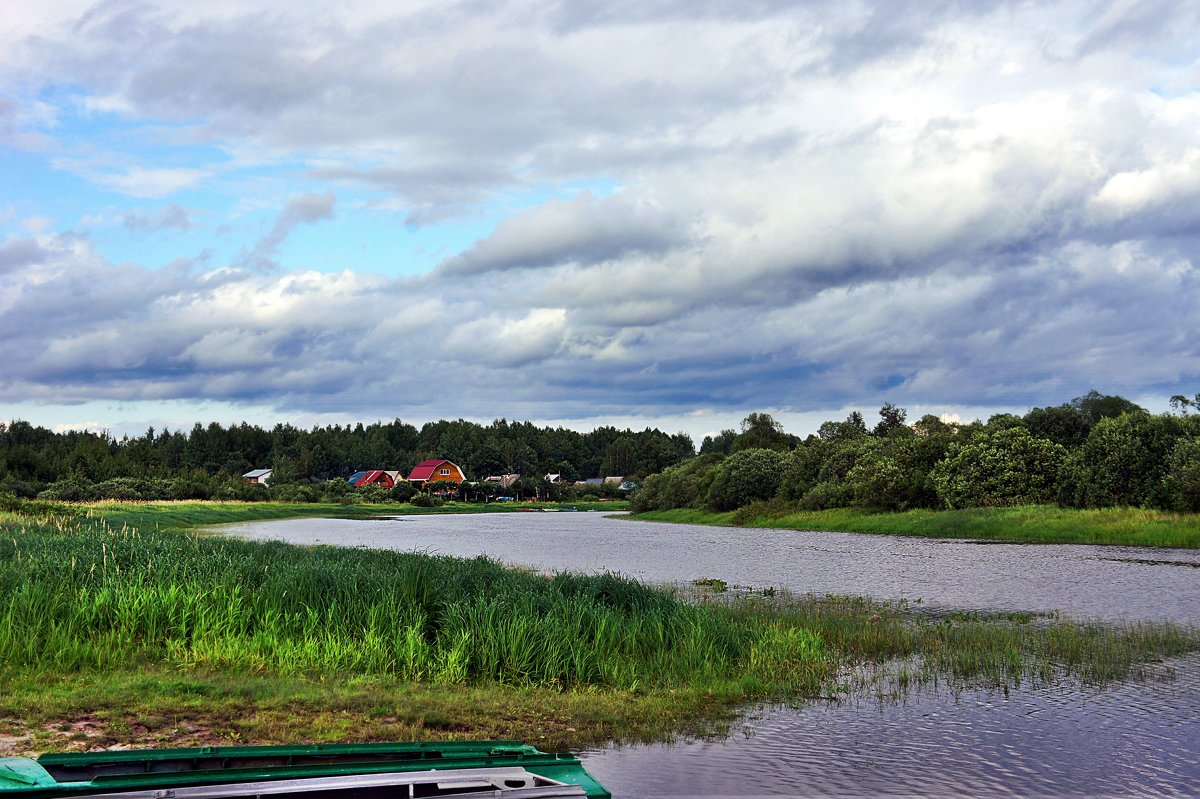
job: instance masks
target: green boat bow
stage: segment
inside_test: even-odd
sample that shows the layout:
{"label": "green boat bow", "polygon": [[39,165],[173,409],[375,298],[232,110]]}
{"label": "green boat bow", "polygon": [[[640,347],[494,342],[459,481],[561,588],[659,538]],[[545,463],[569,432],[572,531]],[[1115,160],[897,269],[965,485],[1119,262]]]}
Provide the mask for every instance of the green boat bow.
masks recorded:
{"label": "green boat bow", "polygon": [[578,796],[605,799],[611,796],[584,768],[575,755],[543,752],[518,741],[443,742],[199,748],[46,754],[38,758],[0,758],[0,799],[238,799],[242,797],[300,796],[310,799],[391,799],[395,797],[433,796],[529,798]]}

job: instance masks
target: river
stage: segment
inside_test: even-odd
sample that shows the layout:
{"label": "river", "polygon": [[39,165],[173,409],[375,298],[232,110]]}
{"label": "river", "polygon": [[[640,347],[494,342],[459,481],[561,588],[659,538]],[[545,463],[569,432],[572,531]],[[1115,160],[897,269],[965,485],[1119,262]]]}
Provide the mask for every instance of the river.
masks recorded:
{"label": "river", "polygon": [[[721,740],[610,748],[583,753],[588,768],[618,796],[1200,796],[1200,655],[1158,665],[1154,678],[1097,690],[1071,684],[1012,692],[918,690],[901,702],[846,701],[787,708],[750,708],[734,735]],[[488,555],[508,563],[547,570],[614,571],[652,583],[678,583],[709,576],[737,585],[805,592],[865,595],[936,610],[1060,611],[1075,618],[1200,622],[1200,552],[1100,546],[1018,545],[851,534],[706,527],[630,521],[594,513],[515,513],[478,515],[432,515],[361,521],[314,519],[234,525],[222,530],[245,538],[420,551],[459,556]]]}

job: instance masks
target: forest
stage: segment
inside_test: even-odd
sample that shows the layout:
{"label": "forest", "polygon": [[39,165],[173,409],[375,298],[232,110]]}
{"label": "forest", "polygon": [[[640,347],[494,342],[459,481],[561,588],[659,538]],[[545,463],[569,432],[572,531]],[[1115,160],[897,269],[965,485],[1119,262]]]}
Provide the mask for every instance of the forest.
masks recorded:
{"label": "forest", "polygon": [[[547,497],[546,473],[561,474],[567,487],[578,479],[614,475],[645,480],[631,498],[635,512],[691,508],[717,512],[752,507],[756,515],[837,508],[866,508],[892,511],[1053,504],[1076,508],[1135,507],[1200,512],[1200,395],[1171,397],[1172,413],[1152,414],[1126,398],[1093,391],[1062,404],[965,423],[948,422],[930,414],[910,422],[906,409],[885,402],[872,428],[857,410],[841,421],[827,421],[805,439],[789,433],[768,413],[750,413],[740,426],[703,439],[698,455],[690,435],[601,427],[587,433],[499,419],[487,425],[461,420],[428,422],[420,428],[402,421],[302,429],[282,423],[268,430],[250,424],[194,426],[190,432],[149,429],[143,436],[117,438],[102,432],[56,432],[21,421],[0,424],[0,493],[53,500],[270,499],[280,501],[411,500],[414,490],[406,482],[393,489],[351,489],[343,478],[362,468],[409,469],[424,458],[445,458],[461,465],[472,483],[492,474],[519,473],[523,479],[507,493]],[[555,499],[617,492],[616,486],[589,486],[585,489],[549,489]],[[247,484],[241,475],[253,468],[273,468],[270,488]]]}
{"label": "forest", "polygon": [[769,414],[749,414],[740,429],[704,438],[699,456],[648,477],[630,502],[636,512],[691,508],[715,512],[748,510],[747,517],[782,515],[795,511],[859,508],[897,511],[920,508],[951,509],[1051,504],[1074,508],[1137,507],[1187,512],[1200,510],[1200,395],[1171,397],[1172,413],[1153,415],[1127,399],[1092,391],[1058,406],[1034,408],[1022,416],[1003,414],[965,424],[949,423],[929,414],[909,424],[905,410],[887,402],[880,410],[878,424],[869,429],[860,413],[852,412],[844,421],[829,421],[803,440],[788,433]]}
{"label": "forest", "polygon": [[[0,493],[64,501],[194,499],[312,501],[361,497],[367,499],[407,498],[408,484],[397,486],[396,498],[378,489],[350,491],[344,478],[361,469],[396,469],[405,473],[425,458],[446,458],[462,466],[469,481],[495,474],[521,474],[522,482],[513,489],[528,496],[545,489],[544,476],[549,473],[561,474],[565,483],[608,475],[630,476],[654,474],[696,455],[690,435],[601,427],[587,433],[499,419],[486,426],[463,420],[429,422],[419,428],[398,419],[387,423],[324,426],[307,430],[281,423],[268,430],[245,423],[229,426],[196,424],[190,432],[149,429],[143,436],[117,438],[103,432],[78,431],[56,432],[21,421],[0,424]],[[273,468],[270,489],[247,484],[241,475],[254,468]],[[588,487],[591,493],[616,492],[616,486]]]}

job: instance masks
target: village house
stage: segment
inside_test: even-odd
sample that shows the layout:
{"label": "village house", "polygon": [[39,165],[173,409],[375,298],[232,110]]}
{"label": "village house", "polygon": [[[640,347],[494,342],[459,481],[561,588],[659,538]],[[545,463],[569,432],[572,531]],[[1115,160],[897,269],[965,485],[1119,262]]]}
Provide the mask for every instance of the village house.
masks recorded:
{"label": "village house", "polygon": [[419,487],[423,487],[430,483],[441,482],[449,482],[460,483],[465,480],[464,472],[459,466],[447,460],[431,459],[420,463],[412,470],[407,479],[411,483],[416,483]]}
{"label": "village house", "polygon": [[401,472],[394,470],[364,470],[351,475],[347,480],[352,486],[359,487],[375,485],[390,489],[401,479]]}

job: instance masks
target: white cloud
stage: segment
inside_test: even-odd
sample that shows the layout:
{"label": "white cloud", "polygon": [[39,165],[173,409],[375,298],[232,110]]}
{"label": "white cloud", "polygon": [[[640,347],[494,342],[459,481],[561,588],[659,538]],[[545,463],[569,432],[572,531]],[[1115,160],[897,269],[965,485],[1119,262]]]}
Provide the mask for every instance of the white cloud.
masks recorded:
{"label": "white cloud", "polygon": [[96,174],[91,177],[94,181],[129,196],[143,198],[154,198],[163,197],[193,186],[209,174],[206,170],[187,167],[175,168],[134,168],[122,173]]}

